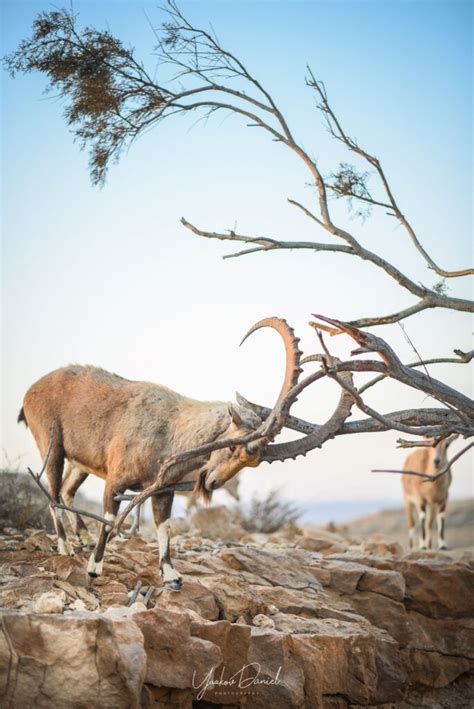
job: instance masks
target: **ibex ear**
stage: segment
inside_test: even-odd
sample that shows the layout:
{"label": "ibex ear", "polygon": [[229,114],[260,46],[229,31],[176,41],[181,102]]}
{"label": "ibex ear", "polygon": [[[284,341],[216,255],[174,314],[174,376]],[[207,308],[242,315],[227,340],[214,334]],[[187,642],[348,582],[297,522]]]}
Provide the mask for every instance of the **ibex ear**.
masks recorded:
{"label": "ibex ear", "polygon": [[242,426],[243,422],[241,417],[237,409],[232,403],[233,402],[229,402],[228,405],[228,412],[234,424],[238,426]]}
{"label": "ibex ear", "polygon": [[446,449],[459,437],[459,433],[452,433],[446,440]]}

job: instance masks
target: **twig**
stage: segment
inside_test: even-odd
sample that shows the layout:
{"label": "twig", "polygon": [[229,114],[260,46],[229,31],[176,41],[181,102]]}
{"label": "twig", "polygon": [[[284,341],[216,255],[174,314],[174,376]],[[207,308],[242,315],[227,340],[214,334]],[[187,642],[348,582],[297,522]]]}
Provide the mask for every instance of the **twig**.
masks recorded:
{"label": "twig", "polygon": [[138,580],[127,603],[127,606],[130,607],[136,600],[140,591],[142,585],[142,581]]}
{"label": "twig", "polygon": [[145,606],[147,608],[152,596],[156,589],[153,585],[150,585],[144,597],[143,602]]}
{"label": "twig", "polygon": [[52,507],[63,510],[72,512],[81,516],[89,517],[109,527],[113,527],[113,523],[97,514],[76,508],[68,506],[63,503],[55,501],[48,491],[40,481],[38,476],[28,467],[27,470],[41,490],[47,497]]}

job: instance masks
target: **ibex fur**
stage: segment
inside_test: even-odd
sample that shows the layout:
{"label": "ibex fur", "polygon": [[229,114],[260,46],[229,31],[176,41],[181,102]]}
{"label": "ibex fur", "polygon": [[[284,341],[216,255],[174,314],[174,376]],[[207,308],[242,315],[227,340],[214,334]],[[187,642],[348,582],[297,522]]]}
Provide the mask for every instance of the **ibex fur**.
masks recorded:
{"label": "ibex fur", "polygon": [[[52,428],[55,434],[47,462],[46,471],[51,497],[59,502],[65,458],[83,471],[105,479],[103,502],[105,518],[113,523],[117,515],[120,503],[114,497],[128,490],[142,490],[155,480],[161,461],[172,455],[221,439],[237,438],[258,429],[263,423],[253,411],[238,404],[223,402],[202,402],[185,397],[159,384],[131,381],[95,367],[72,365],[52,372],[33,384],[26,394],[19,420],[24,420],[31,430],[42,457],[46,456]],[[173,480],[179,481],[192,470],[196,472],[197,481],[196,492],[207,498],[243,468],[257,466],[261,460],[258,445],[238,445],[214,451],[209,455],[180,464],[173,469]],[[160,553],[160,569],[165,585],[178,590],[182,584],[181,577],[172,565],[169,553],[169,523],[174,493],[151,497]],[[247,335],[261,327],[273,327],[283,337],[287,362],[284,382],[276,406],[280,403],[297,380],[300,354],[294,333],[283,319],[268,318],[253,326]],[[103,525],[94,551],[89,560],[88,571],[91,576],[101,575],[105,548],[111,529]],[[60,554],[71,553],[58,509],[51,506]]]}
{"label": "ibex fur", "polygon": [[[436,516],[438,533],[438,547],[446,550],[445,533],[445,516],[450,484],[452,479],[451,471],[450,469],[434,481],[427,480],[422,477],[406,474],[402,476],[402,483],[405,507],[409,530],[409,540],[410,548],[414,547],[415,537],[416,521],[413,508],[415,508],[420,522],[420,549],[432,548],[432,529],[434,520]],[[403,470],[422,473],[433,476],[448,464],[447,452],[448,447],[454,438],[449,437],[442,440],[434,447],[424,447],[416,450],[407,456]]]}

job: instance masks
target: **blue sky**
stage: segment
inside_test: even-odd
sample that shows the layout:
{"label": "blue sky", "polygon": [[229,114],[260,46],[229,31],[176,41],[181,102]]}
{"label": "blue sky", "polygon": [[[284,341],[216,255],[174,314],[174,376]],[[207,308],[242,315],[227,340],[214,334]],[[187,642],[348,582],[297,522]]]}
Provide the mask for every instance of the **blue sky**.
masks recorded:
{"label": "blue sky", "polygon": [[[216,117],[191,129],[194,118],[172,120],[139,140],[112,170],[103,190],[90,186],[86,154],[80,152],[64,122],[60,102],[43,96],[44,78],[39,75],[18,76],[15,80],[2,76],[2,201],[3,247],[2,445],[11,459],[38,465],[32,436],[14,422],[25,391],[41,375],[70,362],[93,363],[131,378],[159,381],[187,395],[205,399],[231,399],[235,390],[269,405],[279,390],[284,358],[275,334],[262,331],[239,350],[240,337],[254,321],[268,315],[281,315],[295,326],[308,353],[316,349],[313,332],[305,325],[312,311],[346,319],[391,311],[414,302],[373,266],[340,255],[282,252],[221,261],[230,245],[198,239],[179,225],[181,215],[204,229],[223,230],[237,225],[243,233],[287,239],[321,239],[323,235],[285,200],[289,195],[312,207],[312,193],[305,185],[309,177],[294,156],[236,118]],[[298,138],[327,174],[346,156],[325,131],[304,79],[306,63],[325,83],[333,105],[350,134],[382,161],[399,203],[433,257],[449,270],[468,265],[472,258],[472,3],[450,2],[233,2],[221,2],[181,2],[181,9],[196,25],[212,24],[222,44],[235,52],[273,95]],[[370,475],[370,468],[400,466],[405,455],[393,446],[398,433],[333,441],[308,459],[243,472],[245,492],[279,485],[287,496],[302,500],[363,499],[401,499],[398,478]],[[153,67],[153,37],[145,15],[158,27],[163,16],[152,2],[94,2],[75,2],[82,23],[108,28],[136,48],[137,55]],[[380,214],[361,225],[339,204],[333,208],[340,224],[353,230],[365,245],[392,259],[413,278],[432,285],[436,279],[410,245],[404,232]],[[454,346],[469,350],[471,328],[467,314],[428,312],[406,321],[406,330],[424,356],[448,356]],[[11,51],[29,32],[37,12],[53,7],[47,2],[2,1],[2,53]],[[294,412],[319,423],[328,416],[339,392],[326,382],[298,401]],[[430,403],[390,382],[371,394],[370,403],[384,411]],[[441,366],[430,372],[467,392],[472,386],[466,369]],[[453,495],[473,493],[467,459],[456,466]],[[398,327],[379,330],[409,362],[414,356]],[[450,280],[451,294],[469,298],[469,283]],[[342,338],[330,343],[335,352],[347,355],[351,343]],[[90,483],[90,491],[97,495],[102,483]]]}

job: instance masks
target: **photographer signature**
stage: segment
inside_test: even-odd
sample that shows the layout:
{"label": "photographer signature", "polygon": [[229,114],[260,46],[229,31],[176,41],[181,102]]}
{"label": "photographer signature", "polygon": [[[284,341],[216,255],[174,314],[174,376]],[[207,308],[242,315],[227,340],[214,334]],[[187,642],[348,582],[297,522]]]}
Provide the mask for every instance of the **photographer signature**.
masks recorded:
{"label": "photographer signature", "polygon": [[[192,685],[194,689],[199,689],[196,699],[199,700],[203,698],[206,691],[218,687],[245,689],[251,686],[262,685],[275,685],[280,684],[280,680],[281,666],[279,667],[275,677],[271,678],[265,677],[259,678],[261,670],[261,664],[254,662],[244,666],[230,677],[224,680],[226,667],[223,666],[219,678],[214,677],[215,668],[213,667],[200,683],[196,684],[196,672],[193,673]],[[253,670],[256,674],[250,677],[248,676],[244,677],[245,670]]]}

